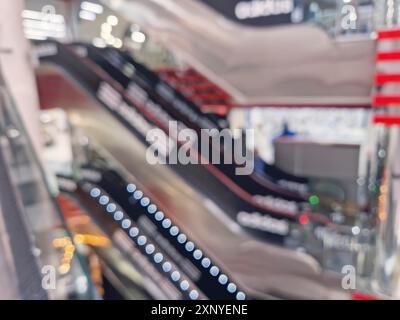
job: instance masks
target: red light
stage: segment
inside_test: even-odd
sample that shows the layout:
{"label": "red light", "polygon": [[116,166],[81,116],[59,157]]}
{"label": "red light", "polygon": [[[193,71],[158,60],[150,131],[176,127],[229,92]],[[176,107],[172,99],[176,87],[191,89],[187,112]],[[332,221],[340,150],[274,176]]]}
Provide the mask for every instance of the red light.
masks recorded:
{"label": "red light", "polygon": [[305,214],[303,214],[299,216],[299,223],[303,225],[305,225],[309,223],[309,217]]}
{"label": "red light", "polygon": [[373,107],[384,107],[396,105],[396,106],[400,104],[400,96],[390,95],[375,95],[373,98]]}
{"label": "red light", "polygon": [[399,60],[400,58],[400,52],[398,51],[390,51],[388,52],[378,52],[376,55],[376,61],[392,61]]}
{"label": "red light", "polygon": [[366,294],[359,292],[353,292],[352,295],[352,300],[380,300],[376,297],[368,294]]}
{"label": "red light", "polygon": [[377,38],[378,40],[391,39],[400,39],[400,30],[396,29],[392,30],[383,30],[378,32],[378,36]]}
{"label": "red light", "polygon": [[390,126],[391,125],[400,125],[400,118],[399,116],[385,115],[375,115],[373,119],[373,122],[376,124],[382,124]]}

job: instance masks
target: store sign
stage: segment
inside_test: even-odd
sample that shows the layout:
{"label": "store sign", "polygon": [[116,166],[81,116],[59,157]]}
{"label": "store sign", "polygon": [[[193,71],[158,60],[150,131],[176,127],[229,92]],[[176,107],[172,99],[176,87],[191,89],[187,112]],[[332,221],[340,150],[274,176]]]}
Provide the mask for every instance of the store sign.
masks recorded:
{"label": "store sign", "polygon": [[40,59],[41,58],[52,56],[54,56],[58,54],[58,48],[56,44],[54,43],[46,43],[38,45],[37,45],[34,50],[36,57]]}
{"label": "store sign", "polygon": [[294,9],[294,0],[265,0],[263,1],[241,1],[235,5],[235,14],[238,19],[241,20],[252,18],[264,17],[276,15],[286,14],[290,14]]}
{"label": "store sign", "polygon": [[288,236],[290,227],[288,221],[283,219],[277,219],[267,215],[256,212],[251,213],[242,211],[237,214],[237,221],[239,225],[253,229],[257,229],[263,231],[282,236]]}
{"label": "store sign", "polygon": [[243,24],[258,26],[269,26],[273,25],[297,23],[302,22],[304,17],[303,6],[303,0],[221,0],[217,1],[213,0],[200,0],[220,13],[230,19]]}

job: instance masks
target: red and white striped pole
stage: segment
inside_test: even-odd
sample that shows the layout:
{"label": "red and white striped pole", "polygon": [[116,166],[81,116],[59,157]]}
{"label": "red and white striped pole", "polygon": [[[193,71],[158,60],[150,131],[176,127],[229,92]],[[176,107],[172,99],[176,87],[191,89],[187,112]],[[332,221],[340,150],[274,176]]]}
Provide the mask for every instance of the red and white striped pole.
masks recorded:
{"label": "red and white striped pole", "polygon": [[400,268],[398,264],[399,258],[400,236],[400,29],[380,30],[377,35],[377,42],[375,88],[372,101],[374,111],[373,116],[375,151],[372,157],[372,164],[373,177],[379,189],[375,197],[372,196],[372,208],[376,210],[378,225],[376,261],[373,278],[373,286],[376,291],[391,298],[400,298]]}

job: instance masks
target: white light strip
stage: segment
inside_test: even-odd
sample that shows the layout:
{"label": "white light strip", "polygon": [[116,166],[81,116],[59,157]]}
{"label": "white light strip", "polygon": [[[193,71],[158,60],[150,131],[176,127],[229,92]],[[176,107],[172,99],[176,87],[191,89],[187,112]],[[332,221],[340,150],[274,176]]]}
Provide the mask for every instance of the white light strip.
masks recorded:
{"label": "white light strip", "polygon": [[[117,210],[117,205],[111,202],[108,196],[102,194],[99,188],[95,187],[90,190],[90,195],[94,198],[98,198],[99,204],[103,206],[108,213],[113,215],[114,220],[120,223],[122,228],[129,231],[128,233],[131,238],[135,240],[138,246],[145,246],[145,251],[149,258],[152,257],[152,259],[155,264],[159,264],[163,263],[161,267],[164,273],[170,273],[171,279],[175,282],[180,281],[179,286],[180,290],[185,293],[190,289],[190,279],[181,279],[181,273],[177,270],[173,270],[171,262],[166,260],[161,252],[156,252],[154,244],[147,242],[147,236],[141,235],[138,226],[133,226],[132,219],[124,217],[123,211]],[[192,300],[196,300],[199,296],[198,290],[192,289],[188,294]]]}
{"label": "white light strip", "polygon": [[102,48],[106,47],[106,45],[103,39],[99,38],[94,38],[92,42],[93,45],[97,47]]}
{"label": "white light strip", "polygon": [[30,10],[24,10],[22,13],[22,17],[24,18],[22,23],[23,25],[26,38],[30,39],[39,40],[44,40],[48,38],[62,38],[66,37],[66,29],[64,17],[60,15],[53,13],[49,13]]}
{"label": "white light strip", "polygon": [[49,22],[44,21],[32,20],[25,19],[24,21],[23,19],[23,26],[27,28],[37,29],[46,30],[64,31],[67,29],[66,28],[65,24],[57,24]]}
{"label": "white light strip", "polygon": [[79,18],[83,20],[91,21],[95,21],[96,19],[96,14],[92,12],[84,10],[81,10],[79,13]]}
{"label": "white light strip", "polygon": [[27,39],[34,40],[45,40],[48,38],[45,36],[35,35],[29,34],[27,34],[25,35]]}
{"label": "white light strip", "polygon": [[44,20],[55,23],[65,23],[65,20],[63,15],[57,14],[52,14],[39,11],[27,10],[23,10],[22,15],[23,18],[27,19],[40,20]]}
{"label": "white light strip", "polygon": [[[198,260],[202,259],[201,264],[205,270],[209,268],[209,272],[213,277],[217,277],[221,270],[216,266],[211,264],[211,260],[207,257],[203,257],[203,253],[200,249],[196,249],[196,245],[191,241],[189,241],[186,235],[179,232],[179,228],[175,225],[173,225],[171,220],[165,217],[164,213],[160,211],[157,211],[157,207],[155,204],[151,203],[149,197],[144,197],[144,193],[142,191],[138,190],[135,184],[128,184],[126,188],[127,192],[132,194],[133,198],[138,201],[142,207],[147,207],[147,213],[153,216],[156,221],[165,229],[169,229],[170,236],[173,236],[180,245],[185,245],[185,250],[192,253],[194,259]],[[233,295],[237,290],[236,284],[232,283],[228,283],[228,277],[225,275],[220,275],[218,279],[219,284],[223,286],[227,285],[227,291]],[[243,300],[247,297],[241,290],[236,293],[236,300]]]}
{"label": "white light strip", "polygon": [[139,31],[134,31],[131,35],[132,42],[133,41],[139,43],[144,43],[146,40],[146,35],[143,33]]}
{"label": "white light strip", "polygon": [[96,14],[102,14],[104,10],[102,5],[86,1],[85,1],[81,3],[81,9],[91,12],[92,12]]}
{"label": "white light strip", "polygon": [[44,37],[61,38],[65,37],[65,33],[63,32],[51,31],[39,30],[33,29],[29,29],[25,28],[24,31],[26,36],[29,37]]}

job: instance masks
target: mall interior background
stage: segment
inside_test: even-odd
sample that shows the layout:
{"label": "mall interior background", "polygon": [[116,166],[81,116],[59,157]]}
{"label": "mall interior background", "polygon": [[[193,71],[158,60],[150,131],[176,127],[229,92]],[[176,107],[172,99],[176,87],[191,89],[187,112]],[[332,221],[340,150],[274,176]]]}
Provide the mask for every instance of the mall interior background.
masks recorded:
{"label": "mall interior background", "polygon": [[[399,241],[400,189],[399,92],[400,0],[258,0],[254,1],[164,0],[63,0],[0,0],[0,279],[3,299],[399,299]],[[247,136],[247,146],[255,155],[255,172],[248,177],[232,174],[237,165],[150,165],[146,158],[146,134],[155,127],[166,131],[168,121],[177,121],[181,127],[199,131],[204,128],[253,130],[253,137]]]}

